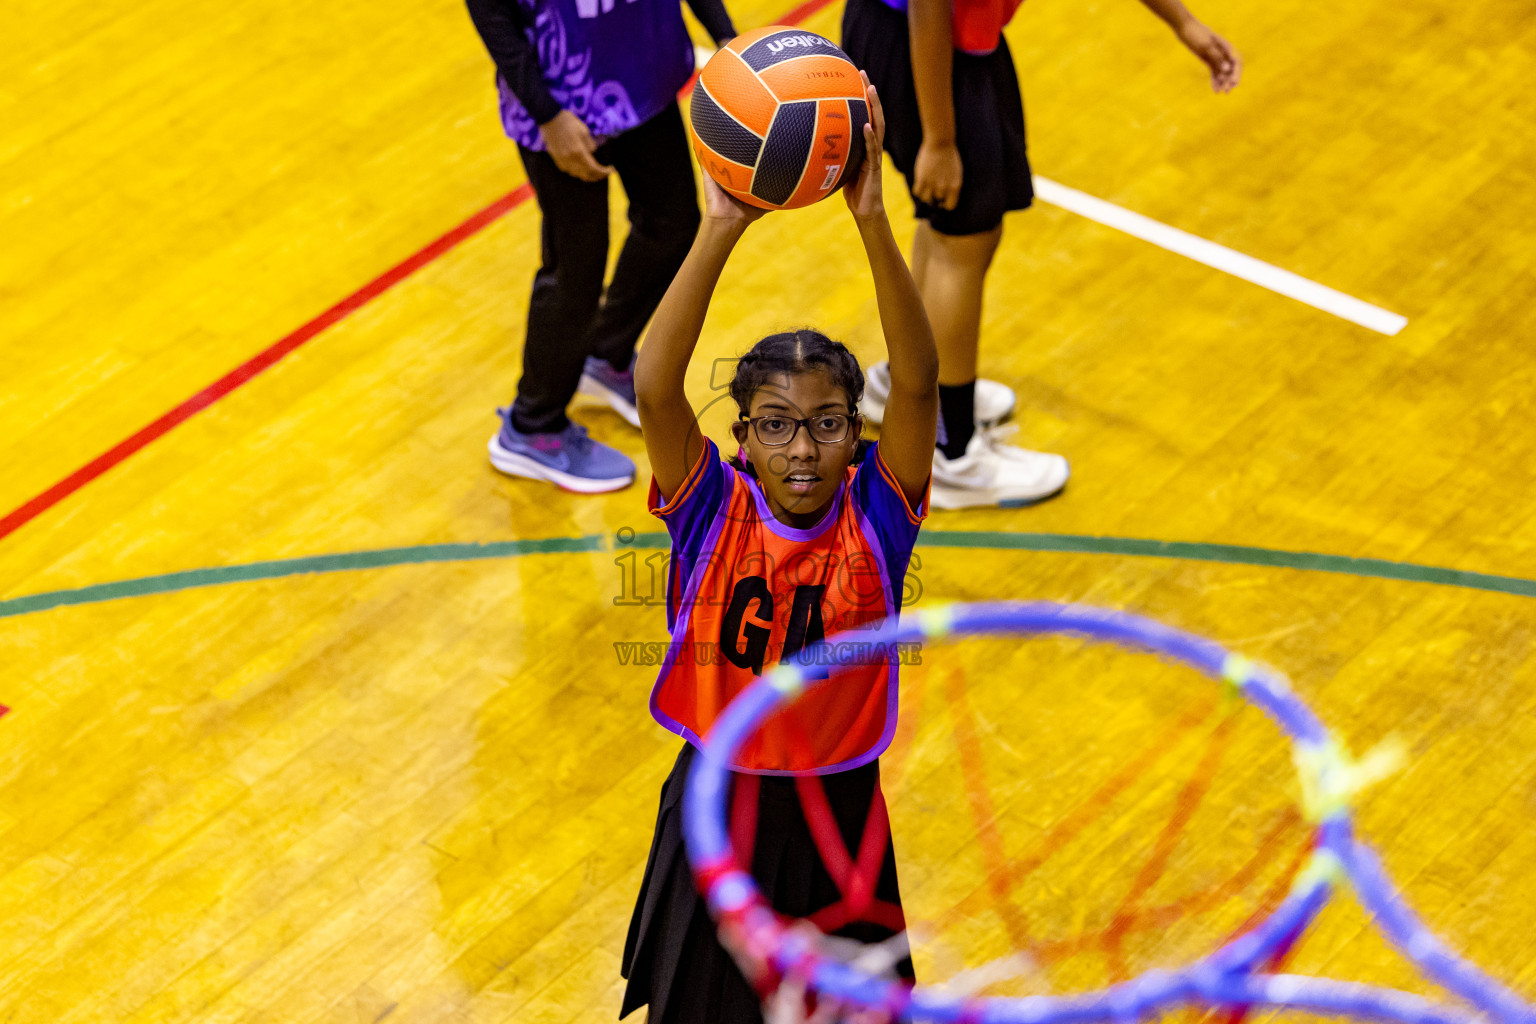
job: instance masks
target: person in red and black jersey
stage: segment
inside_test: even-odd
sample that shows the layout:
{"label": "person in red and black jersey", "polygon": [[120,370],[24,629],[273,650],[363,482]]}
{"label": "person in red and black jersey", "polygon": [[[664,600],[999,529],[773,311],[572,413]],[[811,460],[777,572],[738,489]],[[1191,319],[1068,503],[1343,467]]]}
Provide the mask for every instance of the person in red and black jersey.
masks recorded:
{"label": "person in red and black jersey", "polygon": [[[1014,411],[1014,391],[999,382],[978,378],[978,351],[984,281],[1001,237],[1004,213],[1029,207],[1034,195],[1027,153],[1021,92],[1003,29],[1020,5],[1020,0],[846,0],[841,47],[881,91],[889,124],[884,145],[909,185],[918,218],[910,265],[936,334],[940,357],[941,416],[931,499],[935,508],[1030,504],[1051,497],[1064,488],[1070,471],[1065,458],[1004,444],[994,427]],[[1193,16],[1179,0],[1142,0],[1209,69],[1214,90],[1224,93],[1237,86],[1242,62],[1233,47]],[[874,423],[883,419],[886,368],[879,364],[870,368],[863,412]]]}

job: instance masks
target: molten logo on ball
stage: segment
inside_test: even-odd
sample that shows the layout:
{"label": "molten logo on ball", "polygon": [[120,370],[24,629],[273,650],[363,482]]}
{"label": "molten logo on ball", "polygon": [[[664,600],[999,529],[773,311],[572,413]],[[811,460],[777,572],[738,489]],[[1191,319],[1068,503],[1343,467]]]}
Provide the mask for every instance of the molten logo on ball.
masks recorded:
{"label": "molten logo on ball", "polygon": [[772,53],[777,54],[786,47],[795,46],[809,48],[814,48],[831,44],[821,36],[802,34],[791,36],[782,36],[768,39],[766,43],[767,49]]}
{"label": "molten logo on ball", "polygon": [[798,29],[774,26],[739,35],[713,56],[701,72],[692,94],[690,117],[696,152],[702,167],[723,189],[742,201],[768,210],[803,207],[826,197],[857,173],[863,158],[863,127],[869,116],[858,70],[841,50],[824,37]]}

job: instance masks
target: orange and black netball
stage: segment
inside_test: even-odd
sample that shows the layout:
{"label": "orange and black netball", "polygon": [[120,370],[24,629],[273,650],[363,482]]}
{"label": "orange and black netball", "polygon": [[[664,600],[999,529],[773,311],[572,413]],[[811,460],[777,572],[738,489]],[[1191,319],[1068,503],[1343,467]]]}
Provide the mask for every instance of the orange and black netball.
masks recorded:
{"label": "orange and black netball", "polygon": [[863,157],[863,128],[869,116],[858,69],[836,45],[816,33],[782,26],[770,26],[739,35],[714,55],[703,68],[692,93],[690,118],[695,149],[702,168],[726,191],[746,203],[770,210],[803,207],[828,196],[856,173]]}

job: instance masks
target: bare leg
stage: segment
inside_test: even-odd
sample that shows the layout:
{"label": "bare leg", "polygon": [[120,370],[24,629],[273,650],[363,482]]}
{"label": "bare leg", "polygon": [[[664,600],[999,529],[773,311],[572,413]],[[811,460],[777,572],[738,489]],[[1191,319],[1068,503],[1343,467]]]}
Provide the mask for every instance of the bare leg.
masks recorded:
{"label": "bare leg", "polygon": [[939,384],[961,386],[977,379],[978,348],[985,278],[1001,237],[1001,225],[989,232],[963,236],[942,235],[923,223],[918,227],[913,249],[914,277],[934,332],[939,355]]}
{"label": "bare leg", "polygon": [[[962,236],[943,235],[922,224],[914,241],[913,261],[922,263],[921,277],[913,273],[935,336],[939,357],[941,440],[936,453],[930,499],[934,508],[952,509],[998,505],[1013,506],[1037,502],[1060,492],[1071,471],[1062,457],[1001,444],[988,433],[978,434],[974,425],[979,339],[985,278],[1001,238],[1001,225],[989,232]],[[973,444],[978,435],[985,443]]]}
{"label": "bare leg", "polygon": [[910,264],[914,282],[921,295],[932,250],[932,230],[926,220],[918,220],[913,240]]}

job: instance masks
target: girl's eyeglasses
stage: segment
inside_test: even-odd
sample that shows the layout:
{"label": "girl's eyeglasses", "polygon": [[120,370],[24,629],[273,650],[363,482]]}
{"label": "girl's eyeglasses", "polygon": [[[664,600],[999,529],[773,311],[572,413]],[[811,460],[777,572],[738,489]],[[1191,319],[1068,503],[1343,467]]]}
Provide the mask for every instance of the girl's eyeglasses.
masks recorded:
{"label": "girl's eyeglasses", "polygon": [[791,442],[803,425],[815,442],[826,444],[839,442],[847,438],[852,420],[850,415],[838,413],[824,413],[812,417],[797,419],[774,415],[751,418],[744,416],[740,418],[750,424],[759,442],[766,446],[782,446]]}

